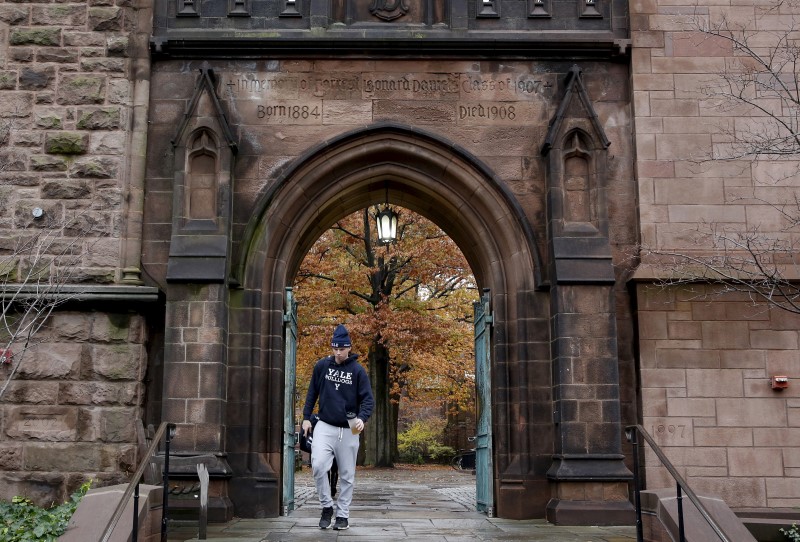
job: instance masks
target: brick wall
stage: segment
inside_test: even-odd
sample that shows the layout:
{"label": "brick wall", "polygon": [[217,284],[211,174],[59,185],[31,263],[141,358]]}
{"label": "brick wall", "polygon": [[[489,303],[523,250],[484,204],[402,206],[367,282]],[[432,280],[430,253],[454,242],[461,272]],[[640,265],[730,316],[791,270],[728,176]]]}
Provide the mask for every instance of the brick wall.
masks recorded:
{"label": "brick wall", "polygon": [[[798,331],[800,318],[787,312],[755,305],[744,295],[707,296],[706,287],[660,289],[645,282],[669,271],[668,266],[656,264],[639,270],[638,294],[642,413],[644,425],[697,492],[719,494],[731,507],[788,507],[800,505],[800,359]],[[775,38],[800,21],[800,5],[789,2],[770,12],[771,2],[655,0],[631,1],[633,50],[632,71],[642,242],[649,247],[699,255],[710,248],[710,239],[697,231],[712,223],[738,232],[758,228],[768,236],[781,237],[787,224],[770,205],[793,201],[800,183],[800,155],[781,160],[718,160],[731,155],[731,130],[743,139],[759,113],[742,107],[727,110],[703,89],[719,81],[719,74],[742,56],[728,41],[699,33],[701,25],[717,24],[725,15],[731,23],[762,31],[750,40],[760,53],[774,51]],[[771,389],[769,376],[777,374],[790,375],[790,388],[779,393]],[[665,484],[665,473],[650,463],[648,483]],[[776,103],[763,96],[757,103],[774,107]]]}
{"label": "brick wall", "polygon": [[[800,375],[800,353],[798,349],[800,317],[755,305],[743,294],[714,297],[709,287],[665,290],[657,287],[640,285],[638,289],[639,306],[641,382],[643,424],[696,492],[721,496],[730,507],[796,507],[800,504],[800,386],[796,377],[787,389],[777,392],[771,388],[770,375]],[[672,483],[666,471],[656,468],[657,460],[651,456],[648,461],[648,488],[668,487]]]}

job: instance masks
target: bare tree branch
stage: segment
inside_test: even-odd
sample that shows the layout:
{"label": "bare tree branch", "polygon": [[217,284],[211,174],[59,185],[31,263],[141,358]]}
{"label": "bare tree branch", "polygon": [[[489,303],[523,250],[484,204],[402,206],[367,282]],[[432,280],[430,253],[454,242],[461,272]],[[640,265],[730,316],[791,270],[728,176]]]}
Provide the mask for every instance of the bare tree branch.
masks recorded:
{"label": "bare tree branch", "polygon": [[715,293],[745,292],[754,303],[765,303],[778,309],[800,314],[800,283],[791,275],[797,273],[800,254],[796,243],[790,238],[784,239],[761,233],[758,229],[741,232],[728,232],[710,224],[708,232],[697,230],[702,239],[709,240],[713,250],[686,251],[641,248],[641,257],[652,263],[656,262],[660,268],[669,270],[669,276],[659,280],[663,286],[687,285],[701,283],[719,286]]}
{"label": "bare tree branch", "polygon": [[[707,38],[719,40],[732,46],[733,55],[727,59],[717,81],[711,81],[699,90],[709,98],[720,111],[741,112],[731,127],[721,130],[730,139],[730,143],[713,151],[715,160],[730,160],[774,158],[795,158],[800,152],[800,86],[798,82],[798,66],[800,62],[800,46],[798,42],[800,27],[792,16],[784,17],[785,29],[778,31],[756,30],[734,22],[723,16],[717,21],[709,21],[699,17],[695,18],[695,29]],[[764,14],[777,12],[782,5],[797,5],[794,1],[776,1],[762,8]],[[766,36],[773,36],[773,42],[768,48],[763,43]]]}
{"label": "bare tree branch", "polygon": [[[702,224],[690,232],[696,245],[685,248],[675,246],[666,248],[641,246],[636,258],[657,269],[661,286],[704,284],[713,285],[715,294],[744,293],[755,303],[800,314],[800,271],[797,235],[800,224],[800,198],[796,190],[800,167],[800,28],[796,15],[800,0],[773,0],[755,7],[756,13],[771,17],[768,27],[782,26],[777,30],[765,30],[754,20],[732,20],[723,15],[715,21],[707,15],[697,15],[687,29],[717,44],[723,50],[724,65],[717,77],[703,84],[698,93],[717,111],[728,114],[719,130],[725,142],[716,143],[710,154],[693,161],[703,163],[718,161],[740,161],[754,165],[763,160],[773,167],[749,168],[752,194],[743,205],[747,208],[747,222],[742,225],[715,223]],[[758,195],[759,186],[781,186],[780,196],[769,199]],[[765,226],[755,222],[762,216],[768,218]],[[737,197],[725,202],[732,203],[746,198]]]}
{"label": "bare tree branch", "polygon": [[[50,221],[41,226],[30,223],[17,235],[15,245],[0,258],[0,349],[10,361],[11,369],[0,389],[0,401],[18,372],[28,351],[37,344],[36,334],[40,331],[56,308],[80,296],[81,288],[73,288],[75,273],[80,265],[83,251],[82,245],[96,231],[92,222],[82,220],[82,214],[63,221]],[[67,237],[63,234],[66,230],[78,234]]]}

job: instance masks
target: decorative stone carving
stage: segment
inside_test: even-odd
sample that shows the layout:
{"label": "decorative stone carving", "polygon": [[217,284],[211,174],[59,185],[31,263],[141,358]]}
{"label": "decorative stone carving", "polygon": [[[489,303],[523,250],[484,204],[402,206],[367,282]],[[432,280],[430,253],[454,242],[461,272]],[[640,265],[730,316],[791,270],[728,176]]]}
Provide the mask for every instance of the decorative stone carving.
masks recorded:
{"label": "decorative stone carving", "polygon": [[173,207],[174,211],[167,279],[173,281],[198,282],[224,282],[227,272],[228,242],[231,214],[230,209],[232,157],[236,149],[227,120],[216,94],[212,70],[202,69],[187,111],[173,141],[175,148],[175,185]]}
{"label": "decorative stone carving", "polygon": [[369,9],[374,16],[386,21],[391,21],[403,16],[409,11],[409,6],[407,5],[405,0],[373,0],[373,1]]}
{"label": "decorative stone carving", "polygon": [[195,4],[194,0],[176,0],[177,8],[177,16],[199,16],[200,14]]}
{"label": "decorative stone carving", "polygon": [[551,17],[551,8],[550,4],[551,0],[528,0],[528,17],[533,18],[546,18]]}

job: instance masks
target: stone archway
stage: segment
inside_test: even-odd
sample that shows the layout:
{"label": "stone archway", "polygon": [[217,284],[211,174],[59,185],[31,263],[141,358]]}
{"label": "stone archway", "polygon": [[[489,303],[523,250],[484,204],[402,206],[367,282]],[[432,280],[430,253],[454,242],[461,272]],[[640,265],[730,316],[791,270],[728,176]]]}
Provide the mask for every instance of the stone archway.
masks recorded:
{"label": "stone archway", "polygon": [[492,386],[495,447],[496,513],[502,517],[543,517],[551,492],[545,475],[553,454],[552,401],[550,369],[548,293],[537,291],[541,268],[530,225],[516,200],[490,171],[467,152],[443,140],[406,127],[384,124],[348,134],[309,151],[274,186],[262,195],[239,244],[236,274],[242,288],[231,292],[228,384],[227,453],[235,475],[229,486],[239,516],[276,515],[280,507],[280,490],[283,387],[282,320],[284,287],[290,284],[306,252],[321,234],[339,218],[361,208],[384,201],[388,185],[389,200],[433,220],[458,244],[471,266],[480,286],[491,290],[495,326],[492,353]]}

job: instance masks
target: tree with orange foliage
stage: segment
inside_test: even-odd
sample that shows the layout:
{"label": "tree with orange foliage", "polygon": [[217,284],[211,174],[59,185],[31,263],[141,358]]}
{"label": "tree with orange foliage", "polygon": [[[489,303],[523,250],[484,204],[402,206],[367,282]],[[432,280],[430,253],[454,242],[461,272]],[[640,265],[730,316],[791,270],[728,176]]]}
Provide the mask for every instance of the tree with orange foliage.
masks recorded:
{"label": "tree with orange foliage", "polygon": [[433,223],[410,211],[404,210],[397,242],[388,246],[379,244],[374,229],[374,211],[364,209],[342,219],[323,235],[306,255],[295,282],[295,294],[299,304],[298,387],[306,386],[315,360],[330,354],[329,337],[336,323],[345,323],[350,330],[354,352],[364,353],[376,403],[374,411],[366,430],[364,464],[391,467],[397,458],[397,429],[401,396],[430,403],[439,402],[466,406],[471,402],[474,388],[471,375],[474,371],[472,327],[472,303],[478,299],[474,278],[463,255],[453,241]]}

